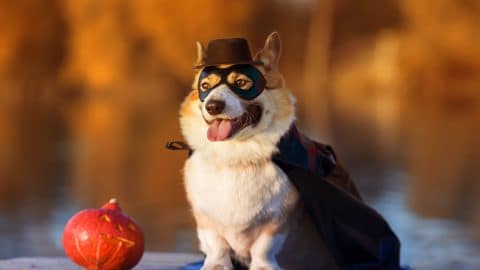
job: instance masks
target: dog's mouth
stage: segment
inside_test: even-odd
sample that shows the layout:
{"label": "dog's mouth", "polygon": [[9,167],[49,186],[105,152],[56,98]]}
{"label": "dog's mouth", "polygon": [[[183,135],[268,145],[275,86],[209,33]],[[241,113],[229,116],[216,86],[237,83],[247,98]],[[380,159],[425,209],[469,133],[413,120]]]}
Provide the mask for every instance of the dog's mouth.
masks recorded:
{"label": "dog's mouth", "polygon": [[207,138],[211,141],[223,141],[228,139],[232,137],[239,132],[248,126],[255,127],[259,122],[261,118],[262,112],[262,107],[258,104],[249,104],[246,108],[246,112],[240,116],[232,119],[218,118],[206,123],[209,125],[207,133]]}

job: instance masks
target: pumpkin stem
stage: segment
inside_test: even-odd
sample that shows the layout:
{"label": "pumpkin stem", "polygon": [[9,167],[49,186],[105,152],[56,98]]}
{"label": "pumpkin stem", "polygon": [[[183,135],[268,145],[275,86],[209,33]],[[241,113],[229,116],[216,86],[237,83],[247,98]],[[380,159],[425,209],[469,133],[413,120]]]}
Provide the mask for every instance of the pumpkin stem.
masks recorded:
{"label": "pumpkin stem", "polygon": [[117,210],[121,211],[121,207],[120,209],[117,199],[113,198],[111,199],[105,204],[100,208],[104,209]]}

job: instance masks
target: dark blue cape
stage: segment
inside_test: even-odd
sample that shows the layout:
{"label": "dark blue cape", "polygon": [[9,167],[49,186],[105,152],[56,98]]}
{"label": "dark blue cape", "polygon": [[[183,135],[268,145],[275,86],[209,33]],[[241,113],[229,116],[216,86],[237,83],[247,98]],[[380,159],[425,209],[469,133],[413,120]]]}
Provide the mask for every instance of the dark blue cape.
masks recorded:
{"label": "dark blue cape", "polygon": [[284,135],[278,144],[279,152],[272,157],[274,161],[288,176],[291,182],[296,186],[307,211],[321,236],[332,253],[337,263],[341,269],[369,270],[378,269],[401,269],[399,264],[400,242],[385,220],[378,213],[363,202],[350,176],[338,161],[331,147],[311,140],[299,133],[293,124],[288,133]]}
{"label": "dark blue cape", "polygon": [[[331,252],[340,269],[362,270],[401,269],[399,264],[400,242],[385,220],[378,213],[363,202],[352,180],[349,175],[339,162],[331,147],[311,140],[299,133],[293,124],[290,129],[281,139],[278,144],[279,152],[272,157],[274,161],[286,174],[298,190],[302,201],[312,221]],[[168,149],[189,149],[186,144],[178,142],[167,144]],[[236,265],[234,269],[244,269],[240,266]]]}

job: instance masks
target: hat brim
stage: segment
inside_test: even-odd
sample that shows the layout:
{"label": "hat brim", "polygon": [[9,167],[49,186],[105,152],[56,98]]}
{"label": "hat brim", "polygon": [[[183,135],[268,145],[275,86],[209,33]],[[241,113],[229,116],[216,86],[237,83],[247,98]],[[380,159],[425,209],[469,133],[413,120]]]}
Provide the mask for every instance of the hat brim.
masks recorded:
{"label": "hat brim", "polygon": [[229,65],[247,64],[256,65],[263,65],[263,62],[261,61],[241,61],[232,63],[231,62],[227,63],[223,62],[217,63],[206,63],[199,65],[197,65],[193,66],[193,69],[200,69],[209,66]]}

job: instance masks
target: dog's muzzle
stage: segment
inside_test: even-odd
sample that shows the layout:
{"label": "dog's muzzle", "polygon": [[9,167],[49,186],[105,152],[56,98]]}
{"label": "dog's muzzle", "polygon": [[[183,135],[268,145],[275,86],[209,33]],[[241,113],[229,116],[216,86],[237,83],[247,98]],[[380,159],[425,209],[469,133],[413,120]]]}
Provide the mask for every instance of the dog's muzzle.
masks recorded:
{"label": "dog's muzzle", "polygon": [[206,121],[209,126],[207,132],[207,138],[211,141],[223,141],[230,138],[245,128],[249,126],[254,127],[260,122],[263,110],[262,106],[257,103],[254,103],[247,105],[246,110],[242,115],[236,118],[230,119],[217,118],[212,121]]}

